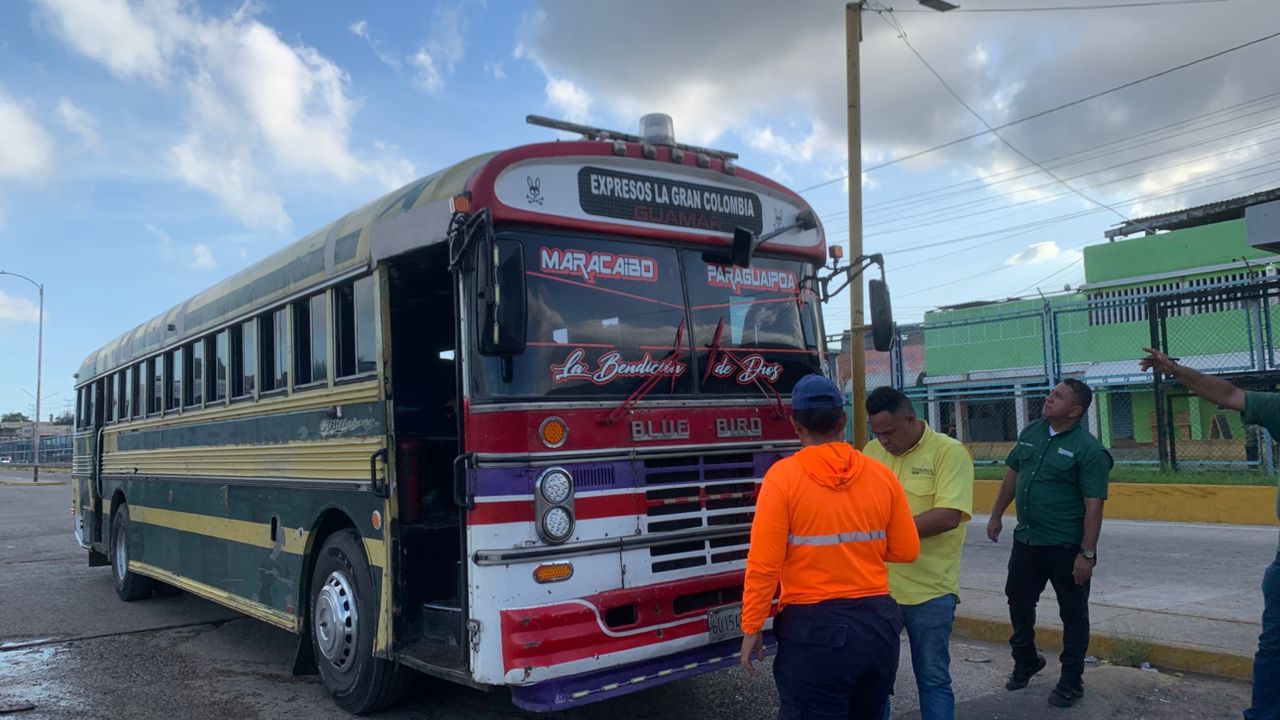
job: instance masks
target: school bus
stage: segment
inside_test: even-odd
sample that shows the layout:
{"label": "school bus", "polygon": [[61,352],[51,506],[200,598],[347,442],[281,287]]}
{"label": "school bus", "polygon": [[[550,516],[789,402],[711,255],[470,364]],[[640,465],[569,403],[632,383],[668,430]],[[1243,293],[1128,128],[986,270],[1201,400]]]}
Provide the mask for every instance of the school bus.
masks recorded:
{"label": "school bus", "polygon": [[379,198],[91,352],[76,376],[78,418],[74,446],[75,535],[94,565],[110,565],[120,599],[141,600],[163,582],[297,634],[296,671],[318,673],[340,707],[361,714],[396,702],[412,670],[475,686],[509,688],[515,704],[532,710],[558,710],[725,667],[735,662],[742,579],[756,491],[769,464],[799,447],[788,419],[788,390],[802,375],[824,372],[823,336],[814,278],[826,259],[823,232],[810,206],[793,191],[736,165],[733,153],[676,143],[666,116],[646,116],[642,136],[532,118],[535,123],[580,133],[583,139],[539,143],[470,158]]}

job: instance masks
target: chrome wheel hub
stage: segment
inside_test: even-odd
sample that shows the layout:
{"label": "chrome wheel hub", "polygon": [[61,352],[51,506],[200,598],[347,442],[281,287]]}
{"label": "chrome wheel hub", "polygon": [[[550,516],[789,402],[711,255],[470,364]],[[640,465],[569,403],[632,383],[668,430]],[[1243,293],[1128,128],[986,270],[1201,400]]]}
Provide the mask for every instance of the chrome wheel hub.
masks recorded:
{"label": "chrome wheel hub", "polygon": [[339,670],[347,670],[355,660],[358,637],[358,611],[355,595],[350,581],[342,572],[334,571],[328,577],[317,595],[314,616],[314,631],[317,645],[323,657]]}
{"label": "chrome wheel hub", "polygon": [[116,579],[117,585],[122,585],[128,569],[127,533],[123,531],[117,531],[114,551],[114,555],[116,568]]}

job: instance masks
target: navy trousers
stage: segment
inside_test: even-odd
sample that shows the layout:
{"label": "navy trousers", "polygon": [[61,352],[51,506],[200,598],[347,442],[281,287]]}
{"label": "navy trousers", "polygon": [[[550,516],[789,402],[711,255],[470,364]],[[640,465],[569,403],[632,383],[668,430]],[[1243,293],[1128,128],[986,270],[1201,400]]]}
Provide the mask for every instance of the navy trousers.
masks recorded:
{"label": "navy trousers", "polygon": [[886,595],[867,598],[832,600],[810,605],[790,605],[774,621],[779,650],[772,667],[780,698],[779,720],[882,720],[898,668],[903,615],[896,602]]}

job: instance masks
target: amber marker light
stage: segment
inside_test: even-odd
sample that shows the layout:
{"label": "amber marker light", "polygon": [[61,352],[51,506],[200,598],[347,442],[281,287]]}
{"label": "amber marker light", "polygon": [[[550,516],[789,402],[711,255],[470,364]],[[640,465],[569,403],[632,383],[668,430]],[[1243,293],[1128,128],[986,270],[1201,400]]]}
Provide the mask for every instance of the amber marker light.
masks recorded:
{"label": "amber marker light", "polygon": [[557,448],[563,445],[567,439],[568,431],[567,425],[563,419],[558,417],[552,416],[543,420],[539,429],[539,435],[542,442],[549,448]]}
{"label": "amber marker light", "polygon": [[382,520],[381,512],[376,510],[372,512],[371,522],[373,529],[377,530],[381,530]]}
{"label": "amber marker light", "polygon": [[572,563],[550,563],[538,565],[535,569],[533,573],[535,581],[541,584],[551,583],[564,581],[569,579],[573,576],[574,569]]}

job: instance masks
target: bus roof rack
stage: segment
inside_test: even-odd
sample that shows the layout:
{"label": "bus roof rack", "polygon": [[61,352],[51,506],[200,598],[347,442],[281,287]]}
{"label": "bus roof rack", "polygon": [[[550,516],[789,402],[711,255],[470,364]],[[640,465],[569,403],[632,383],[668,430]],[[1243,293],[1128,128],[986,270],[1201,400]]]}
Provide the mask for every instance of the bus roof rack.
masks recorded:
{"label": "bus roof rack", "polygon": [[[528,124],[581,134],[586,140],[621,140],[626,142],[643,144],[645,141],[637,135],[560,120],[532,114],[525,117]],[[738,159],[739,155],[733,152],[708,148],[680,143],[676,143],[671,146],[681,150],[697,154],[699,153],[720,159]]]}

